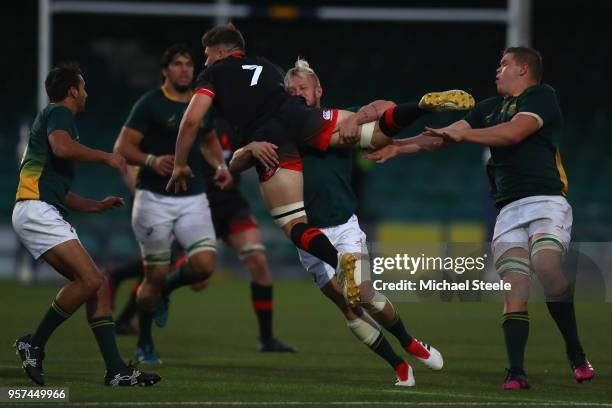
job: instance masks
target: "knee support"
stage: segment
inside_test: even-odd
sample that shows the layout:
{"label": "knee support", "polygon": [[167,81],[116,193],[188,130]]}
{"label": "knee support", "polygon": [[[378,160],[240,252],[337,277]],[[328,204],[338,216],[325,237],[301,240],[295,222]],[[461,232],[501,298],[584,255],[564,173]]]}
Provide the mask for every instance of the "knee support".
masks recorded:
{"label": "knee support", "polygon": [[188,247],[186,251],[187,255],[187,259],[188,258],[199,252],[206,251],[211,251],[216,252],[216,242],[214,239],[206,238],[197,241]]}
{"label": "knee support", "polygon": [[363,149],[370,149],[374,148],[371,142],[372,142],[375,126],[375,122],[370,122],[362,125],[360,131],[360,136],[359,147]]}
{"label": "knee support", "polygon": [[517,257],[510,257],[501,259],[496,262],[496,267],[497,273],[501,276],[508,272],[514,272],[523,274],[527,276],[531,276],[531,267],[530,262],[528,259]]}
{"label": "knee support", "polygon": [[530,257],[532,257],[539,252],[543,250],[549,250],[557,252],[563,255],[566,251],[566,247],[556,236],[550,235],[543,235],[533,241],[530,246]]}
{"label": "knee support", "polygon": [[373,314],[379,313],[383,311],[385,306],[388,302],[388,298],[383,294],[375,290],[373,298],[368,301],[361,303],[361,306],[366,309],[368,313]]}
{"label": "knee support", "polygon": [[356,337],[363,343],[371,347],[375,344],[379,337],[381,333],[380,327],[373,320],[367,321],[359,317],[353,320],[347,320],[347,326]]}
{"label": "knee support", "polygon": [[294,219],[307,216],[306,215],[303,201],[302,201],[274,208],[270,210],[270,213],[273,218],[275,223],[280,227],[282,227]]}
{"label": "knee support", "polygon": [[255,252],[265,252],[265,247],[262,243],[258,243],[256,244],[248,244],[243,246],[239,251],[239,252],[238,256],[240,260],[244,260],[245,257]]}

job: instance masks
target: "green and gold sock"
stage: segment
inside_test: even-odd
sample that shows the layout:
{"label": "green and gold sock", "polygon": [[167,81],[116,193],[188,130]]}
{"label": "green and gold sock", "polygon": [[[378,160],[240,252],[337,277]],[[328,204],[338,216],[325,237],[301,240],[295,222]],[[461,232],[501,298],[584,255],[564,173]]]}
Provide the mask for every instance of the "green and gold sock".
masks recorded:
{"label": "green and gold sock", "polygon": [[31,342],[42,349],[55,329],[71,316],[71,314],[64,311],[58,304],[56,299],[54,299],[49,309],[39,324],[39,325],[31,337]]}
{"label": "green and gold sock", "polygon": [[507,313],[503,315],[503,321],[502,325],[503,329],[507,353],[510,369],[523,369],[524,355],[529,332],[529,318],[527,310],[522,312],[517,312]]}
{"label": "green and gold sock", "polygon": [[94,334],[106,366],[106,370],[118,370],[126,367],[124,362],[121,357],[117,346],[115,334],[115,325],[111,316],[105,316],[103,317],[95,318],[89,321],[89,324]]}

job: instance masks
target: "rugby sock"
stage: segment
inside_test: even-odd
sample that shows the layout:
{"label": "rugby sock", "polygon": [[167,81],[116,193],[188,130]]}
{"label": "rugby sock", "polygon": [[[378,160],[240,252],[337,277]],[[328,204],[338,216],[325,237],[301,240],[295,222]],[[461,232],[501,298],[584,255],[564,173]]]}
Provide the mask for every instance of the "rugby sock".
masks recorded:
{"label": "rugby sock", "polygon": [[369,346],[373,351],[390,364],[393,369],[403,362],[403,359],[396,354],[387,340],[381,332],[378,338],[371,347]]}
{"label": "rugby sock", "polygon": [[39,325],[31,337],[31,343],[37,345],[42,349],[53,332],[56,328],[71,316],[71,314],[64,311],[58,304],[56,299],[54,299],[51,306],[39,324]]}
{"label": "rugby sock", "polygon": [[298,223],[293,226],[290,233],[292,242],[299,248],[311,254],[329,264],[332,268],[336,269],[338,260],[338,253],[336,249],[331,243],[325,234],[321,230],[306,223]]}
{"label": "rugby sock", "polygon": [[148,344],[153,344],[152,329],[153,313],[149,312],[139,309],[138,313],[139,321],[139,334],[137,346],[142,347]]}
{"label": "rugby sock", "polygon": [[182,259],[177,262],[177,268],[168,274],[164,285],[163,292],[166,295],[168,295],[177,288],[199,282],[203,279],[197,276],[191,276],[187,269],[188,263]]}
{"label": "rugby sock", "polygon": [[273,338],[272,327],[272,314],[273,306],[272,302],[273,292],[273,287],[260,285],[252,281],[250,285],[251,291],[252,305],[257,317],[258,321],[260,337],[261,340],[267,340]]}
{"label": "rugby sock", "polygon": [[573,302],[546,302],[550,314],[555,321],[564,339],[566,347],[566,352],[569,359],[578,365],[584,363],[585,356],[579,339],[574,304]]}
{"label": "rugby sock", "polygon": [[106,316],[104,317],[95,318],[89,321],[90,327],[93,332],[104,360],[107,370],[119,370],[125,368],[126,366],[121,357],[117,346],[115,334],[115,324],[111,316]]}
{"label": "rugby sock", "polygon": [[140,283],[138,283],[133,285],[129,298],[123,309],[117,319],[117,322],[129,323],[133,317],[137,314],[137,291]]}
{"label": "rugby sock", "polygon": [[503,316],[503,321],[502,325],[504,333],[507,354],[511,370],[514,369],[523,369],[524,358],[524,354],[529,332],[529,320],[528,311],[520,312],[505,313]]}
{"label": "rugby sock", "polygon": [[384,134],[391,137],[400,132],[421,116],[428,112],[418,107],[418,103],[410,102],[397,105],[386,110],[379,120],[379,127]]}
{"label": "rugby sock", "polygon": [[143,277],[143,272],[142,261],[138,259],[123,264],[116,268],[109,268],[109,278],[114,286],[117,287],[120,285],[123,280],[131,278],[139,277]]}
{"label": "rugby sock", "polygon": [[411,344],[413,339],[411,335],[407,333],[404,325],[398,313],[396,313],[393,321],[387,324],[383,324],[383,327],[395,336],[399,341],[401,345],[404,349],[408,350]]}

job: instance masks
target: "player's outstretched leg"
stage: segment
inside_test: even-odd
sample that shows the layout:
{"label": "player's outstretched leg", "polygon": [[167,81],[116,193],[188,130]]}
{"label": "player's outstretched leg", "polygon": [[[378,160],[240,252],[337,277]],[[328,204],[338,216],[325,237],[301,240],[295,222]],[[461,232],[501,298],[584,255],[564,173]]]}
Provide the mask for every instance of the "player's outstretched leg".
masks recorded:
{"label": "player's outstretched leg", "polygon": [[[364,149],[379,149],[391,143],[393,137],[415,122],[419,118],[431,111],[438,112],[456,110],[469,110],[475,105],[474,99],[469,93],[459,90],[440,92],[430,92],[423,96],[419,103],[411,102],[401,103],[389,108],[383,113],[378,121],[367,123],[360,126],[360,139],[355,145],[346,145],[340,138],[338,133],[334,132],[327,143],[322,142],[321,137],[315,137],[308,141],[310,145],[320,150],[324,150],[328,147],[334,147],[351,148],[356,147]],[[338,125],[353,114],[349,112],[340,110],[336,112]]]}

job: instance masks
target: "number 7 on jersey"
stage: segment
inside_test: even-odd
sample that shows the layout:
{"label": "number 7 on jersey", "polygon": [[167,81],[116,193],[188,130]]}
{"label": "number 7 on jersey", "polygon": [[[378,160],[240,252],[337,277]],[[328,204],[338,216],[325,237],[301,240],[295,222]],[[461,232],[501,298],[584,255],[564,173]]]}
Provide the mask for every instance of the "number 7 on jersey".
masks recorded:
{"label": "number 7 on jersey", "polygon": [[251,80],[250,85],[251,86],[253,86],[257,84],[261,73],[263,69],[263,67],[259,65],[242,65],[242,69],[249,70],[253,70],[255,71]]}

